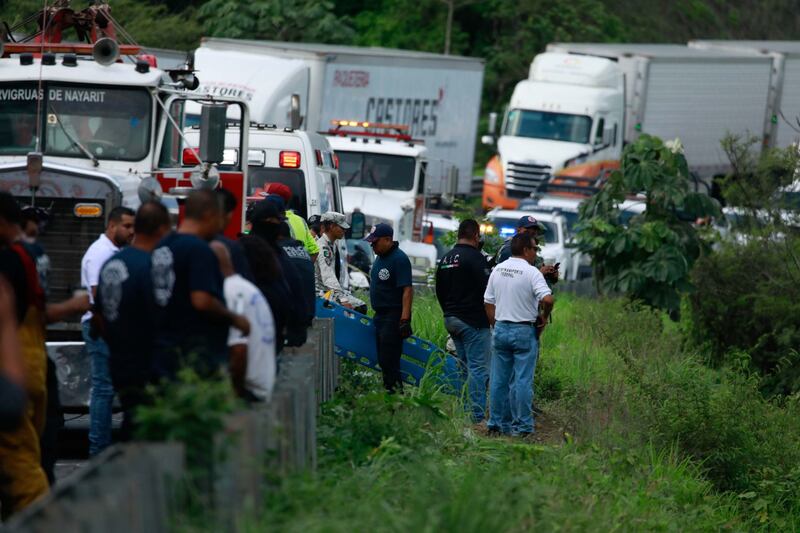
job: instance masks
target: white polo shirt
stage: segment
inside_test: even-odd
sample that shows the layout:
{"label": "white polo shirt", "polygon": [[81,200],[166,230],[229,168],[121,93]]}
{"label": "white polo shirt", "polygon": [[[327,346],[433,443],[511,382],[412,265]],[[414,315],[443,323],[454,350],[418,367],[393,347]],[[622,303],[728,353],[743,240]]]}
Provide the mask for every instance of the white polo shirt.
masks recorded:
{"label": "white polo shirt", "polygon": [[552,293],[540,271],[521,258],[512,257],[495,267],[490,276],[483,302],[495,305],[495,320],[499,321],[520,322],[533,322],[537,319],[539,303],[544,297]]}
{"label": "white polo shirt", "polygon": [[[92,293],[92,287],[99,285],[99,277],[100,271],[105,262],[120,249],[103,233],[99,237],[87,250],[82,259],[81,266],[81,286],[88,291],[89,295],[90,303],[94,305],[94,299]],[[92,315],[91,311],[87,311],[81,318],[81,323],[91,319]]]}

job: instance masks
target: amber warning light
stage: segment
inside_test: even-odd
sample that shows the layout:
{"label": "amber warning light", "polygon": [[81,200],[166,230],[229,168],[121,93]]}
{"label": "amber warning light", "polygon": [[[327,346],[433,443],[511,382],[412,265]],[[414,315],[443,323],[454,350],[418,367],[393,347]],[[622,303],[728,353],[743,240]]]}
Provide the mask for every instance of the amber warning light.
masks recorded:
{"label": "amber warning light", "polygon": [[95,203],[79,203],[74,206],[73,212],[76,217],[81,218],[98,218],[102,216],[103,212],[102,205]]}

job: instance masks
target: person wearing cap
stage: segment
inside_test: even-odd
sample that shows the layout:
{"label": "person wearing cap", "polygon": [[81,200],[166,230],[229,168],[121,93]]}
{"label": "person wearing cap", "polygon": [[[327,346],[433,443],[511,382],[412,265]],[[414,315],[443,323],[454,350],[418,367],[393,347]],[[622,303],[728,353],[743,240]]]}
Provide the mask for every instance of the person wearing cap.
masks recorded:
{"label": "person wearing cap", "polygon": [[292,237],[302,242],[312,260],[315,261],[319,252],[319,248],[304,219],[295,213],[293,209],[289,209],[293,195],[291,189],[286,185],[282,183],[268,183],[265,188],[266,193],[280,196],[283,200],[286,206],[286,221],[290,228]]}
{"label": "person wearing cap", "polygon": [[345,284],[343,278],[347,273],[346,269],[342,269],[337,247],[335,243],[340,239],[344,238],[345,232],[350,226],[343,214],[330,211],[321,215],[321,235],[316,241],[322,256],[315,264],[315,277],[317,293],[324,296],[330,292],[330,299],[348,308],[354,309],[362,314],[367,312],[366,303],[357,298],[343,288]]}
{"label": "person wearing cap", "polygon": [[[313,317],[315,309],[308,309],[304,296],[303,279],[284,250],[279,244],[281,225],[285,222],[283,199],[276,195],[269,195],[263,200],[256,203],[251,213],[252,235],[265,241],[279,263],[282,277],[286,284],[290,297],[287,301],[281,302],[282,306],[286,308],[285,319],[285,330],[277,330],[277,339],[282,339],[286,346],[299,346],[305,343],[309,324],[309,315]],[[274,306],[273,313],[277,314]],[[272,306],[273,301],[268,298]],[[282,345],[278,345],[279,352]],[[280,322],[276,316],[276,322]]]}
{"label": "person wearing cap", "polygon": [[[530,233],[535,240],[537,245],[542,243],[542,235],[544,231],[544,227],[533,216],[527,215],[519,219],[517,226],[516,234],[525,233]],[[543,259],[537,254],[535,262],[533,266],[539,269],[550,286],[558,282],[558,266],[554,265],[544,265]],[[511,246],[512,237],[506,240],[498,251],[496,257],[495,264],[499,264],[512,257]]]}
{"label": "person wearing cap", "polygon": [[393,229],[387,224],[382,223],[374,226],[364,240],[370,243],[377,256],[370,272],[370,300],[375,313],[373,320],[375,325],[378,360],[382,371],[384,386],[391,393],[402,387],[402,378],[400,369],[403,341],[412,335],[411,318],[413,295],[411,262],[393,238]]}

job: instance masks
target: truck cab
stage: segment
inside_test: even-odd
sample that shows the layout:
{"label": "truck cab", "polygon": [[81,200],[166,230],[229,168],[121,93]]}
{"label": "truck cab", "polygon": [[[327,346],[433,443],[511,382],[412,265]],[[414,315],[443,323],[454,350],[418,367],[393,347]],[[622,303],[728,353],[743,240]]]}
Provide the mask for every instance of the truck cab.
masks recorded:
{"label": "truck cab", "polygon": [[566,167],[592,161],[620,159],[622,147],[624,104],[624,79],[621,71],[614,61],[604,58],[549,52],[537,55],[531,66],[529,79],[519,82],[515,88],[501,126],[499,136],[495,137],[493,130],[481,140],[486,144],[495,145],[497,153],[487,164],[484,180],[483,205],[488,209],[496,207],[516,208],[519,202],[537,191],[553,174]]}
{"label": "truck cab", "polygon": [[[237,106],[246,114],[246,105],[238,101],[193,96],[185,89],[192,84],[191,72],[173,73],[160,70],[139,56],[133,63],[117,61],[121,54],[136,56],[141,52],[138,47],[118,44],[105,37],[94,44],[64,43],[4,43],[4,53],[0,61],[0,190],[11,192],[22,205],[34,205],[48,211],[50,222],[39,238],[56,267],[51,271],[50,296],[53,300],[67,299],[80,285],[80,263],[83,252],[104,231],[109,212],[119,204],[136,209],[143,199],[162,198],[175,188],[215,185],[229,188],[241,198],[246,169],[221,165],[221,158],[204,151],[201,164],[194,168],[176,168],[167,156],[178,135],[172,123],[182,120],[183,103],[191,98],[202,105]],[[225,128],[224,120],[216,126]],[[246,147],[246,137],[239,144]]]}
{"label": "truck cab", "polygon": [[436,265],[437,250],[433,245],[422,242],[422,233],[425,204],[426,172],[428,163],[426,147],[406,134],[407,126],[349,121],[335,121],[335,126],[326,135],[337,157],[345,212],[352,219],[354,212],[363,215],[366,229],[378,223],[388,223],[395,231],[394,237],[411,261],[416,280],[426,279],[428,269]]}

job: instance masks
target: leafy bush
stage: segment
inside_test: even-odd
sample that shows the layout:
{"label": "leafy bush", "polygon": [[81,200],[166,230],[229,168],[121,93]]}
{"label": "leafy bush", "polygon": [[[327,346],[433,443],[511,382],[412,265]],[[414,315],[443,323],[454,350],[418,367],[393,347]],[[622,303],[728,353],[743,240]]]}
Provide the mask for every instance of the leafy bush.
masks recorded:
{"label": "leafy bush", "polygon": [[693,281],[698,290],[690,296],[691,310],[690,332],[694,341],[706,348],[715,364],[731,363],[746,351],[752,368],[764,376],[763,388],[766,393],[788,393],[800,390],[800,265],[797,261],[800,256],[800,238],[787,237],[779,242],[771,239],[751,239],[747,244],[726,244],[715,253],[700,260],[694,269]]}
{"label": "leafy bush", "polygon": [[[695,219],[718,213],[718,206],[708,196],[690,191],[690,180],[687,162],[678,143],[669,146],[657,137],[642,135],[637,141],[627,146],[623,154],[621,170],[612,173],[606,187],[581,205],[577,237],[580,248],[591,256],[600,290],[607,293],[621,293],[676,315],[680,307],[680,294],[691,289],[689,276],[692,265],[705,246],[692,224]],[[620,206],[627,196],[640,193],[646,210],[625,222]]]}

